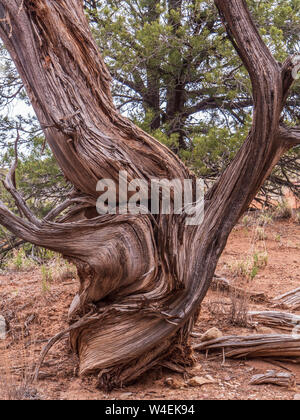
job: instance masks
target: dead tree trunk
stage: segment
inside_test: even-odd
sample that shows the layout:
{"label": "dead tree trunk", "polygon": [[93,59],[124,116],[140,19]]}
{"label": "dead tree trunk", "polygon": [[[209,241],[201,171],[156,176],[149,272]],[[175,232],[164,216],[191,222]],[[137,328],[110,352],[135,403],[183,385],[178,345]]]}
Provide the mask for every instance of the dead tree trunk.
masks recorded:
{"label": "dead tree trunk", "polygon": [[[188,339],[203,299],[212,279],[218,259],[226,243],[229,233],[283,153],[300,142],[299,130],[280,128],[280,116],[292,82],[292,58],[282,66],[275,61],[260,37],[243,0],[215,1],[223,18],[229,35],[251,76],[254,102],[253,126],[239,153],[218,182],[207,195],[205,219],[201,226],[185,226],[185,215],[112,215],[100,216],[94,211],[97,197],[96,184],[99,179],[108,178],[118,181],[119,170],[127,170],[130,179],[140,178],[150,182],[151,178],[191,178],[191,174],[171,152],[119,114],[114,107],[109,88],[110,77],[93,39],[83,12],[82,0],[0,0],[0,34],[16,65],[49,144],[66,177],[74,186],[74,193],[66,203],[53,211],[43,220],[39,220],[29,211],[9,177],[6,183],[23,214],[23,218],[15,216],[1,202],[0,207],[0,223],[22,239],[59,252],[77,265],[80,281],[79,292],[72,305],[70,323],[76,322],[70,336],[73,349],[79,354],[81,374],[99,372],[100,384],[108,388],[131,381],[150,368],[171,357],[175,362],[185,364],[193,359]],[[58,222],[57,217],[65,208],[69,209],[68,216]]]}

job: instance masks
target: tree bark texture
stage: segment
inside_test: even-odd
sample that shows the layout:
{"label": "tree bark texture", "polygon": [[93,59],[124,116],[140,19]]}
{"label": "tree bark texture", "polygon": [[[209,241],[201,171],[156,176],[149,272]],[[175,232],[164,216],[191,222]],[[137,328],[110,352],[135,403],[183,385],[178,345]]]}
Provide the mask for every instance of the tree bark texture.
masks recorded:
{"label": "tree bark texture", "polygon": [[[0,207],[0,223],[21,239],[57,251],[77,266],[80,281],[79,290],[70,309],[70,325],[80,325],[71,331],[70,337],[73,350],[79,355],[81,374],[98,372],[100,386],[111,388],[132,381],[152,367],[159,365],[167,358],[183,365],[193,362],[193,356],[189,344],[189,336],[199,312],[200,305],[210,285],[217,262],[232,229],[253,198],[283,153],[300,142],[298,129],[280,127],[280,116],[292,82],[293,61],[291,57],[282,65],[276,62],[262,40],[250,15],[244,0],[215,0],[227,31],[250,75],[253,87],[254,114],[252,128],[241,149],[230,166],[206,196],[204,222],[199,226],[186,226],[185,221],[186,215],[98,215],[95,208],[97,198],[96,185],[101,178],[109,178],[118,182],[119,170],[127,170],[130,180],[137,178],[150,182],[152,178],[181,179],[195,179],[180,160],[169,150],[118,113],[114,106],[110,91],[110,77],[91,34],[80,0],[0,0],[0,35],[16,65],[49,144],[65,176],[74,186],[74,192],[68,201],[53,211],[43,220],[39,220],[31,213],[8,176],[6,184],[21,208],[23,217],[14,216],[1,202]],[[69,212],[62,218],[57,217],[66,208]]]}

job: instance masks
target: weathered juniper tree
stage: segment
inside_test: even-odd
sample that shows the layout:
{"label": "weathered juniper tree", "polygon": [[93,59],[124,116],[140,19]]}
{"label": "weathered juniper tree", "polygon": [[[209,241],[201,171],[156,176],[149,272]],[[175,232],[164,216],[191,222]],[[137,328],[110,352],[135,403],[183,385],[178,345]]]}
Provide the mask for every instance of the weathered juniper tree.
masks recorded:
{"label": "weathered juniper tree", "polygon": [[[98,179],[109,178],[118,182],[119,170],[127,170],[130,179],[139,178],[150,182],[151,178],[183,179],[192,178],[191,174],[172,152],[139,129],[115,110],[110,93],[110,76],[100,56],[84,15],[82,0],[0,0],[0,35],[16,65],[49,144],[65,176],[75,187],[68,201],[52,211],[42,220],[36,219],[14,186],[14,166],[6,179],[6,187],[13,196],[23,217],[16,216],[0,203],[0,223],[22,239],[59,252],[77,266],[80,282],[79,292],[70,309],[70,338],[73,349],[79,354],[81,375],[98,371],[100,385],[109,388],[131,381],[150,368],[168,361],[184,365],[192,362],[192,355],[189,345],[189,336],[199,312],[200,304],[209,286],[218,260],[229,234],[282,154],[290,148],[300,143],[300,128],[281,126],[281,113],[288,96],[297,64],[292,56],[282,66],[275,60],[261,38],[248,11],[245,0],[214,0],[229,35],[252,80],[254,109],[252,128],[237,156],[205,198],[205,220],[200,226],[187,226],[185,222],[186,215],[98,215],[95,208],[97,197],[96,186]],[[65,210],[64,218],[57,218]]]}

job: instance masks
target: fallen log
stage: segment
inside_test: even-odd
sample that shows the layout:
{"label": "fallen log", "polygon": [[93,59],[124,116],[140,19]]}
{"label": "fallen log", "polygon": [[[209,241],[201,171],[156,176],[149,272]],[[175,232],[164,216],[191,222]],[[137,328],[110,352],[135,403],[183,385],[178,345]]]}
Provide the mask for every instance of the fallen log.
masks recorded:
{"label": "fallen log", "polygon": [[[300,315],[296,315],[291,313],[276,311],[249,311],[246,315],[247,320],[247,324],[254,327],[259,325],[263,325],[268,327],[273,328],[279,329],[291,334],[300,334]],[[201,334],[196,332],[192,332],[192,337],[199,338],[203,341],[210,341],[201,339],[205,334]],[[211,328],[208,332],[218,330],[217,328]],[[210,339],[211,340],[220,337],[220,334]]]}
{"label": "fallen log", "polygon": [[296,310],[300,308],[300,287],[278,296],[273,299],[273,306],[276,307],[280,307],[289,309]]}
{"label": "fallen log", "polygon": [[293,314],[284,312],[276,311],[251,311],[247,313],[248,322],[251,324],[256,324],[256,323],[265,325],[269,327],[275,328],[286,331],[290,333],[294,331],[295,333],[300,332],[300,316]]}
{"label": "fallen log", "polygon": [[261,334],[262,335],[240,336],[225,336],[208,342],[204,342],[194,345],[192,349],[199,351],[222,351],[223,355],[230,358],[246,358],[269,357],[284,358],[284,359],[297,357],[300,361],[300,340],[299,336],[295,336],[284,334],[273,334],[269,335]]}
{"label": "fallen log", "polygon": [[241,297],[245,298],[246,297],[255,302],[264,302],[268,300],[264,293],[254,292],[248,292],[243,289],[236,286],[233,286],[228,279],[215,275],[212,282],[211,287],[214,290],[218,290],[227,292],[232,294],[237,297]]}
{"label": "fallen log", "polygon": [[287,372],[277,372],[273,370],[270,370],[263,374],[258,374],[253,376],[249,384],[251,385],[255,385],[270,384],[279,386],[283,387],[292,388],[296,386],[296,381],[295,377],[296,376],[291,373]]}

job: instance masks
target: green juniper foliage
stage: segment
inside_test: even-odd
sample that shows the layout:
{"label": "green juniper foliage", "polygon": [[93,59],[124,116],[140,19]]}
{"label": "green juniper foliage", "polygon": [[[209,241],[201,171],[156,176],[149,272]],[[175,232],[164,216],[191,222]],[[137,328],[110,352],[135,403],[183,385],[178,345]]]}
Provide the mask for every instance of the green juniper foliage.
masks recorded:
{"label": "green juniper foliage", "polygon": [[[175,151],[198,175],[208,179],[215,179],[231,160],[240,146],[250,126],[252,116],[251,83],[247,72],[228,38],[213,1],[189,0],[107,0],[103,1],[85,1],[86,11],[90,19],[94,35],[113,77],[113,92],[117,106],[139,125]],[[278,61],[282,62],[291,54],[300,53],[300,0],[249,0],[248,4],[265,41]],[[299,148],[290,152],[284,157],[264,187],[265,192],[279,192],[284,184],[293,187],[292,182],[300,169]],[[296,124],[299,120],[299,82],[295,85],[284,112],[285,123]]]}

